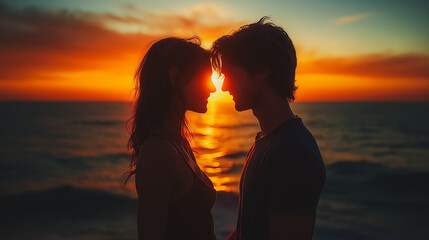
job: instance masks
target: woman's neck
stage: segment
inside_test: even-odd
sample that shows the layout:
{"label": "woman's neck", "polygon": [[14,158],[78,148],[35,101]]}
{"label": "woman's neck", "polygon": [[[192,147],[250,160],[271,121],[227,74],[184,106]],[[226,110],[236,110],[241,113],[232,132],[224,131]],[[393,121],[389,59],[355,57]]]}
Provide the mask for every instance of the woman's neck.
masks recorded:
{"label": "woman's neck", "polygon": [[175,137],[180,136],[181,136],[181,131],[182,131],[181,127],[183,119],[185,115],[185,111],[181,109],[177,108],[172,108],[172,110],[168,111],[165,117],[161,126],[162,129],[159,129],[166,133]]}

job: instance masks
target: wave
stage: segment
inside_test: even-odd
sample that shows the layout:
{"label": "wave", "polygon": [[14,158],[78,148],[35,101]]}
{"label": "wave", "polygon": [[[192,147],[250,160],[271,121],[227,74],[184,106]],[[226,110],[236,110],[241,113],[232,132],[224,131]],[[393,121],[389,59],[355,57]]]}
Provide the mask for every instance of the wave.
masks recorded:
{"label": "wave", "polygon": [[[4,196],[0,197],[1,209],[2,214],[20,216],[40,214],[52,214],[65,216],[74,218],[105,217],[121,213],[128,213],[136,211],[137,203],[137,199],[124,195],[110,192],[98,189],[93,189],[79,188],[69,185],[64,185],[56,188],[37,191],[30,191],[17,194]],[[230,192],[219,191],[217,194],[217,204],[226,207],[235,206],[238,202],[238,194]]]}
{"label": "wave", "polygon": [[[429,234],[429,230],[425,224],[427,217],[429,196],[427,187],[429,183],[429,172],[420,171],[407,168],[393,167],[384,164],[364,161],[335,162],[326,166],[327,172],[327,179],[318,206],[318,216],[317,220],[318,226],[315,231],[315,238],[322,239],[418,239]],[[339,225],[338,219],[342,219]]]}
{"label": "wave", "polygon": [[395,167],[391,167],[384,164],[365,161],[341,161],[327,165],[327,185],[329,188],[329,184],[337,186],[342,185],[343,187],[352,182],[358,182],[364,189],[371,190],[375,190],[383,192],[410,193],[424,194],[429,193],[429,189],[427,187],[429,184],[429,172],[425,171],[415,170],[409,168]]}
{"label": "wave", "polygon": [[[64,185],[57,188],[28,192],[0,197],[0,211],[2,216],[0,220],[0,229],[2,236],[8,239],[46,239],[47,235],[54,235],[60,237],[73,236],[69,239],[104,239],[135,239],[136,229],[137,199],[124,195],[112,193],[104,190],[79,188],[69,185]],[[217,192],[217,200],[213,209],[213,216],[218,229],[217,236],[223,236],[229,234],[235,225],[238,195],[230,192]]]}
{"label": "wave", "polygon": [[361,174],[375,174],[385,170],[388,168],[386,165],[379,163],[370,162],[361,160],[363,161],[341,161],[333,163],[329,165],[326,166],[328,174],[334,175],[337,176],[341,176],[358,177],[363,175]]}
{"label": "wave", "polygon": [[0,208],[3,216],[2,220],[8,222],[12,221],[13,219],[46,217],[58,219],[87,219],[113,217],[119,214],[130,213],[136,211],[136,200],[124,195],[116,194],[101,190],[76,188],[69,185],[65,185],[57,188],[38,191],[26,192],[14,195],[4,196],[0,198],[1,207]]}
{"label": "wave", "polygon": [[[424,211],[428,197],[427,190],[423,191],[429,180],[429,173],[399,168],[392,168],[382,164],[363,161],[356,162],[339,162],[327,165],[328,178],[325,188],[333,188],[337,190],[344,190],[345,194],[340,195],[336,192],[323,192],[318,209],[318,225],[315,230],[315,239],[376,239],[376,236],[388,236],[392,239],[399,239],[407,234],[407,230],[395,231],[391,230],[391,235],[385,232],[393,226],[397,229],[401,229],[400,225],[414,232],[410,239],[426,232],[422,224],[402,225],[401,215],[407,214],[422,223],[425,218]],[[112,193],[104,190],[79,188],[67,185],[55,188],[0,197],[0,211],[2,215],[0,223],[2,229],[13,228],[17,229],[24,224],[38,226],[46,232],[52,226],[59,227],[61,222],[82,223],[90,223],[99,226],[103,226],[105,221],[116,224],[119,220],[134,224],[137,210],[137,199],[124,195]],[[217,200],[213,209],[213,215],[218,237],[227,236],[235,225],[238,202],[238,193],[218,191]],[[391,216],[389,224],[383,225],[378,229],[362,232],[373,221],[381,221],[386,216]],[[411,188],[418,189],[419,197],[405,193]],[[339,217],[344,218],[342,227],[333,227]],[[362,178],[366,171],[371,173],[369,178]],[[367,217],[368,213],[379,213],[375,217]],[[388,190],[388,186],[399,186]],[[96,229],[97,234],[103,230]],[[394,238],[394,234],[398,234],[398,238]],[[17,233],[11,231],[10,235]],[[349,178],[343,176],[354,176]]]}
{"label": "wave", "polygon": [[259,127],[259,124],[255,122],[256,123],[242,123],[231,125],[215,125],[216,128],[229,129],[233,129],[250,128],[255,128]]}
{"label": "wave", "polygon": [[242,158],[246,157],[247,153],[248,152],[242,151],[240,152],[236,152],[228,154],[223,155],[216,158],[224,158],[233,159]]}
{"label": "wave", "polygon": [[225,207],[237,207],[239,198],[239,196],[237,193],[231,192],[218,191],[217,194],[216,205],[222,206]]}
{"label": "wave", "polygon": [[368,185],[374,188],[380,189],[384,192],[391,192],[413,194],[429,194],[429,172],[402,171],[398,172],[396,171],[393,171],[380,174],[368,181]]}

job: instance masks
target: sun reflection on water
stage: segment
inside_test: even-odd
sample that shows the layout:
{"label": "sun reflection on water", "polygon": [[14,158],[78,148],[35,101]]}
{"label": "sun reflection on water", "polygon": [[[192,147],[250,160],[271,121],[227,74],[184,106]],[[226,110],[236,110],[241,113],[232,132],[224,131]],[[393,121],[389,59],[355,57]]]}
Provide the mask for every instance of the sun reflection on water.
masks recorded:
{"label": "sun reflection on water", "polygon": [[217,88],[216,92],[211,94],[208,100],[207,112],[203,114],[199,114],[191,112],[187,113],[187,115],[196,135],[191,141],[191,145],[194,150],[197,161],[202,170],[210,177],[217,191],[227,191],[238,192],[238,185],[241,171],[245,158],[245,154],[252,144],[253,137],[247,137],[247,142],[235,141],[237,139],[244,139],[239,136],[253,136],[257,129],[256,121],[249,111],[240,113],[236,112],[234,108],[234,103],[229,93],[220,91],[221,79],[213,80]]}

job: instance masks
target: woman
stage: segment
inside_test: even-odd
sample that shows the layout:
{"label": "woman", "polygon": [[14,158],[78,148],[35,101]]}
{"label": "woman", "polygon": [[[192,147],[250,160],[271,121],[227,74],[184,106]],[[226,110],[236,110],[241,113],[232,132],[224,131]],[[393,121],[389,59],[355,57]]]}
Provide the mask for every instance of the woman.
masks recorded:
{"label": "woman", "polygon": [[210,79],[211,73],[211,66],[208,52],[199,46],[199,39],[195,38],[191,39],[167,38],[154,43],[149,49],[141,63],[136,74],[138,95],[134,107],[133,117],[128,121],[131,134],[128,144],[132,154],[128,178],[135,174],[136,189],[138,196],[138,233],[139,239],[177,239],[198,240],[215,239],[211,209],[216,198],[216,192],[211,181],[200,169],[197,164],[187,138],[189,134],[185,117],[187,110],[202,113],[207,112],[207,99],[214,90],[214,86]]}

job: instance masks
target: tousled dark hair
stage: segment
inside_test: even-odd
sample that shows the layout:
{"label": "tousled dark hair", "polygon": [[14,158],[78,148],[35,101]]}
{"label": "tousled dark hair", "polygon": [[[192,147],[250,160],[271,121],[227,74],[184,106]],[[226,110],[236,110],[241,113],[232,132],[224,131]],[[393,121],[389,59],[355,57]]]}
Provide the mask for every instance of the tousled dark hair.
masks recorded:
{"label": "tousled dark hair", "polygon": [[[153,44],[146,53],[137,70],[135,75],[136,85],[135,98],[132,116],[127,122],[127,126],[130,136],[128,142],[128,148],[131,152],[131,157],[129,167],[129,171],[125,173],[126,177],[124,185],[135,172],[140,147],[144,141],[150,135],[152,130],[161,127],[169,111],[179,104],[185,103],[179,86],[174,86],[170,80],[170,69],[174,67],[178,68],[181,80],[188,82],[197,71],[195,69],[204,64],[210,66],[210,55],[208,51],[201,48],[201,42],[198,37],[194,37],[186,39],[170,37],[158,41]],[[190,149],[188,139],[190,132],[185,116],[184,111],[177,126],[178,136],[180,141],[186,148]]]}
{"label": "tousled dark hair", "polygon": [[281,97],[286,99],[290,102],[296,99],[294,95],[297,88],[295,85],[295,72],[297,64],[296,52],[292,41],[286,32],[280,27],[270,22],[265,22],[269,17],[262,17],[258,22],[243,26],[231,34],[221,37],[214,42],[211,51],[211,59],[213,68],[221,73],[222,63],[226,61],[244,68],[248,72],[252,74],[260,72],[266,69],[269,69],[269,82],[271,86]]}

